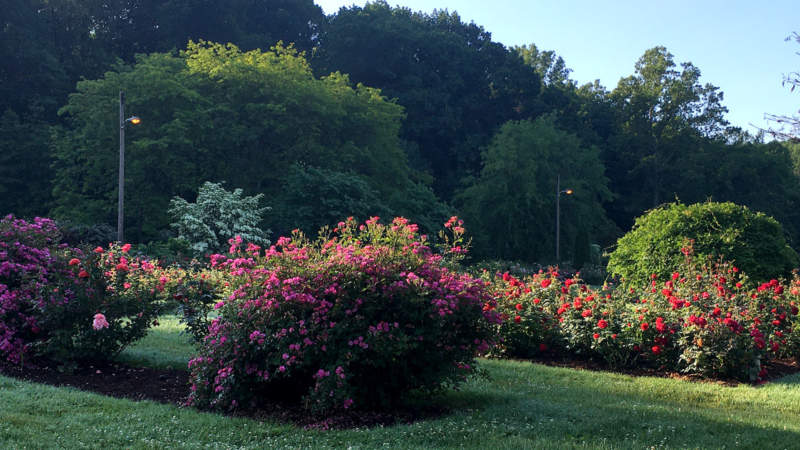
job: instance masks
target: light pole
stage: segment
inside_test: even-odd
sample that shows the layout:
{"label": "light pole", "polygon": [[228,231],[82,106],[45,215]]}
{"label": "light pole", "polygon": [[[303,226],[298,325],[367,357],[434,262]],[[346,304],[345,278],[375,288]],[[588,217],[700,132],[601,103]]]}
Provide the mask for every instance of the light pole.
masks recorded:
{"label": "light pole", "polygon": [[119,167],[118,190],[118,212],[117,235],[117,241],[122,243],[123,239],[123,230],[124,216],[123,212],[124,204],[124,173],[125,133],[125,124],[129,122],[134,125],[139,124],[142,120],[137,116],[133,116],[125,118],[124,106],[125,102],[125,96],[124,91],[119,91]]}
{"label": "light pole", "polygon": [[560,185],[560,174],[557,175],[556,192],[556,229],[555,244],[555,248],[556,264],[560,263],[560,194],[573,195],[573,190],[568,188],[568,189],[561,190]]}

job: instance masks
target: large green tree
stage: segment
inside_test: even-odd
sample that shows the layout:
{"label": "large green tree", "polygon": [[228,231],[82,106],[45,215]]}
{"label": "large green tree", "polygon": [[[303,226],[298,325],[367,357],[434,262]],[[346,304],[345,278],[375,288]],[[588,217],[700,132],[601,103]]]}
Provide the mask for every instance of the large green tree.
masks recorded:
{"label": "large green tree", "polygon": [[282,40],[286,45],[292,43],[298,50],[310,52],[315,44],[319,25],[324,19],[323,10],[311,0],[228,0],[224,1],[202,0],[106,0],[94,12],[97,35],[112,49],[114,54],[126,61],[132,61],[136,53],[161,52],[183,47],[189,39],[219,42],[232,42],[244,50],[267,49]]}
{"label": "large green tree", "polygon": [[360,174],[380,194],[389,197],[394,191],[408,187],[410,173],[397,136],[403,114],[402,107],[385,100],[378,90],[359,85],[353,88],[346,76],[335,73],[321,79],[314,78],[306,60],[291,49],[279,47],[267,52],[256,51],[242,52],[231,44],[192,43],[179,56],[159,53],[137,57],[136,65],[120,65],[100,79],[81,81],[61,112],[70,124],[54,138],[56,215],[83,223],[113,222],[116,201],[118,91],[125,90],[128,101],[126,111],[143,117],[140,126],[127,126],[126,169],[126,213],[130,237],[136,241],[156,237],[169,221],[166,212],[169,199],[176,195],[191,200],[195,188],[205,181],[225,181],[249,193],[265,193],[268,204],[279,193],[289,167],[296,162]]}
{"label": "large green tree", "polygon": [[610,150],[605,155],[605,161],[613,181],[612,188],[618,196],[611,212],[617,223],[625,223],[644,210],[673,199],[675,194],[680,194],[686,173],[696,168],[687,165],[689,155],[698,144],[698,138],[713,137],[722,133],[727,123],[723,117],[727,109],[722,104],[723,94],[712,84],[700,84],[701,71],[688,61],[678,69],[671,54],[663,47],[655,47],[646,51],[636,64],[634,74],[620,80],[616,88],[610,93],[617,115],[619,131]]}
{"label": "large green tree", "polygon": [[364,7],[341,8],[322,28],[319,46],[311,62],[318,74],[337,70],[348,73],[354,81],[380,88],[386,95],[405,107],[407,114],[401,133],[412,164],[433,174],[437,192],[447,197],[459,186],[460,179],[467,174],[476,174],[480,169],[480,150],[499,126],[507,120],[530,117],[540,86],[536,73],[526,66],[518,55],[507,50],[502,44],[492,41],[490,33],[474,23],[465,24],[455,12],[437,11],[427,14],[400,7],[391,7],[384,1],[368,2]]}
{"label": "large green tree", "polygon": [[483,156],[483,168],[478,179],[457,197],[468,228],[472,232],[479,255],[531,261],[553,261],[555,245],[555,210],[557,178],[560,174],[561,189],[572,188],[575,194],[570,196],[561,195],[561,233],[562,255],[573,254],[572,244],[580,231],[588,232],[593,239],[605,241],[615,231],[605,215],[601,203],[610,199],[611,195],[597,148],[584,145],[577,137],[557,128],[551,117],[545,116],[535,120],[513,121],[504,124],[493,138]]}

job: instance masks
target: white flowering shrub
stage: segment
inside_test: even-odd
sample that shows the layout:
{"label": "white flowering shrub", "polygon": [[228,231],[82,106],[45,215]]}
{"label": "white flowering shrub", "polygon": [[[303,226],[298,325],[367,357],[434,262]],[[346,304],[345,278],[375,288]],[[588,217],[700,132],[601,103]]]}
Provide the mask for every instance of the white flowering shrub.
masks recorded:
{"label": "white flowering shrub", "polygon": [[271,208],[259,206],[264,194],[242,197],[242,189],[236,189],[232,192],[228,191],[219,183],[206,182],[199,188],[196,203],[190,203],[179,197],[174,197],[170,202],[169,213],[172,219],[171,227],[177,231],[179,238],[189,242],[191,250],[199,255],[211,253],[226,253],[228,248],[228,240],[239,235],[243,241],[263,246],[271,244],[268,238],[271,230],[263,230],[259,227],[264,213]]}

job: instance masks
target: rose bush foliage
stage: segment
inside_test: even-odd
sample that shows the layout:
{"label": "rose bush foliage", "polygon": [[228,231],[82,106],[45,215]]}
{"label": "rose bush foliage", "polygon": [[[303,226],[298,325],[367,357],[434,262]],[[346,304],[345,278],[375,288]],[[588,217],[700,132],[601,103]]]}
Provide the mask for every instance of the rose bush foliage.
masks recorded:
{"label": "rose bush foliage", "polygon": [[[490,347],[498,314],[482,307],[491,299],[482,280],[447,269],[442,256],[433,252],[415,225],[400,217],[388,225],[381,225],[375,217],[360,226],[351,218],[316,240],[310,242],[300,231],[282,239],[265,251],[252,244],[243,249],[241,241],[232,240],[230,256],[212,255],[212,266],[228,272],[229,284],[226,298],[216,305],[219,317],[212,321],[198,356],[190,361],[192,387],[189,403],[204,408],[226,409],[255,406],[265,397],[302,398],[306,408],[319,412],[352,408],[377,408],[394,406],[409,389],[433,390],[458,384],[476,371],[475,356]],[[458,244],[449,249],[458,256],[464,251]]]}
{"label": "rose bush foliage", "polygon": [[788,282],[768,281],[750,289],[747,277],[736,266],[723,261],[698,263],[692,257],[690,248],[684,248],[684,263],[665,279],[653,274],[648,287],[640,289],[624,287],[592,289],[577,278],[562,279],[555,269],[522,279],[504,273],[492,284],[495,300],[486,305],[502,314],[503,322],[499,327],[501,344],[494,354],[515,357],[529,357],[544,352],[574,355],[601,360],[613,368],[648,366],[656,369],[749,381],[756,381],[765,374],[761,361],[800,355],[800,322],[797,315],[800,302],[800,278],[796,275]]}
{"label": "rose bush foliage", "polygon": [[129,344],[144,336],[162,309],[164,284],[168,281],[152,262],[129,255],[130,245],[97,248],[93,251],[85,251],[59,243],[61,235],[55,223],[51,219],[37,218],[30,222],[8,216],[0,220],[0,354],[5,360],[18,364],[35,359],[62,363],[70,362],[110,360]]}

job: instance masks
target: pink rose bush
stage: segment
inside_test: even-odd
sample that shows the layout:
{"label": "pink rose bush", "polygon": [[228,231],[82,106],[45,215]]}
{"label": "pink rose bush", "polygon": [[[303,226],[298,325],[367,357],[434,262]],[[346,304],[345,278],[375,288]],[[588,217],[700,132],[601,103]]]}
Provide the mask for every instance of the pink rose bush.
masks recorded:
{"label": "pink rose bush", "polygon": [[515,357],[530,357],[542,352],[552,352],[602,360],[613,368],[648,366],[658,369],[755,382],[766,374],[761,361],[777,358],[797,358],[800,353],[800,319],[797,314],[800,301],[800,278],[782,282],[775,280],[752,287],[744,274],[731,264],[723,262],[699,264],[692,260],[691,249],[685,249],[686,260],[681,269],[663,281],[653,277],[647,289],[625,287],[594,289],[584,284],[578,278],[562,279],[554,269],[521,280],[504,273],[493,282],[494,300],[485,307],[499,312],[504,320],[498,328],[502,339],[494,354]]}
{"label": "pink rose bush", "polygon": [[8,216],[0,220],[0,357],[15,364],[37,359],[41,362],[55,361],[60,363],[111,359],[132,342],[144,336],[164,305],[156,277],[159,268],[148,261],[128,254],[130,246],[111,246],[107,249],[99,247],[90,253],[60,243],[60,231],[51,219],[37,218],[32,222]]}
{"label": "pink rose bush", "polygon": [[230,256],[212,255],[213,268],[227,273],[228,285],[224,298],[214,306],[219,316],[211,322],[198,356],[190,361],[191,395],[188,403],[203,408],[227,409],[257,406],[262,398],[301,399],[311,411],[324,412],[338,409],[391,407],[410,389],[434,390],[458,384],[476,371],[475,356],[490,349],[499,315],[482,307],[491,299],[482,280],[447,269],[442,256],[433,252],[415,225],[400,217],[387,226],[373,218],[360,225],[351,218],[312,242],[299,232],[281,238],[267,250],[232,239]]}

